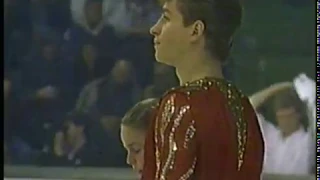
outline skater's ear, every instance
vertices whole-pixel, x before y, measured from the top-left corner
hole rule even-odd
[[[196,41],[200,39],[204,34],[205,30],[205,26],[204,22],[200,20],[196,20],[191,26],[190,24],[190,31],[191,39],[192,41]]]

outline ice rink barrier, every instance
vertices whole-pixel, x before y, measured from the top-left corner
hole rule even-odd
[[[60,168],[45,167],[23,166],[4,166],[4,180],[71,180],[75,179],[92,180],[138,180],[135,175],[130,169],[112,168]],[[262,180],[314,180],[316,176],[309,175],[311,176],[277,175],[265,174],[262,176]]]

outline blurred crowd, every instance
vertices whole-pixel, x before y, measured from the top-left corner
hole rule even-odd
[[[4,86],[5,108],[5,148],[8,153],[8,162],[15,164],[56,165],[118,166],[125,166],[125,156],[118,137],[118,131],[121,118],[127,110],[137,102],[144,98],[159,96],[166,90],[178,84],[172,68],[154,62],[152,40],[148,31],[151,25],[156,22],[159,15],[157,2],[150,0],[58,0],[5,0],[5,47]]]
[[[165,65],[156,63],[153,56],[153,47],[149,29],[157,20],[161,12],[156,0],[4,0],[4,113],[4,143],[5,163],[19,165],[23,164],[43,166],[89,166],[112,167],[125,167],[125,151],[120,143],[119,136],[120,120],[127,110],[140,100],[160,96],[168,89],[179,85],[173,69]],[[299,135],[295,135],[290,142],[282,142],[280,137],[274,147],[285,143],[284,148],[274,152],[281,155],[274,157],[274,167],[280,167],[284,165],[276,161],[290,151],[294,151],[292,157],[299,157],[301,151],[312,151],[309,135],[304,134],[308,128],[307,120],[302,121],[305,117],[301,108],[304,104],[297,95],[290,90],[276,98],[273,111],[272,121],[279,129],[275,133],[290,131],[288,137],[298,131],[305,140],[306,145],[302,147],[296,143],[296,149],[290,150],[292,144]],[[299,167],[299,163],[305,163],[307,167],[301,173],[310,173],[311,160],[307,152],[301,156],[309,158],[302,162],[297,160],[295,164]],[[261,116],[265,111],[260,102],[256,107]],[[291,173],[296,171],[294,167],[283,173]],[[226,68],[226,74],[228,78],[231,72]],[[276,172],[272,165],[269,169]],[[289,158],[285,163],[291,163]],[[279,94],[273,92],[269,94]],[[265,117],[260,116],[260,120]]]

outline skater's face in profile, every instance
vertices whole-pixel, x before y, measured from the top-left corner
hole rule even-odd
[[[133,128],[123,125],[121,127],[121,138],[123,145],[127,151],[127,163],[132,166],[133,169],[140,175],[141,175],[143,169],[144,161],[144,151],[145,135],[145,131]]]
[[[184,58],[191,49],[191,45],[193,40],[193,25],[185,26],[183,22],[183,17],[181,13],[178,9],[176,0],[172,0],[164,3],[163,8],[163,12],[161,16],[155,25],[150,29],[150,33],[154,36],[155,57],[158,62],[164,63],[168,65],[175,66],[179,63],[179,60]]]

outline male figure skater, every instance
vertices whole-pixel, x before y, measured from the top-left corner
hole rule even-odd
[[[155,58],[160,62],[175,67],[181,86],[168,91],[161,99],[156,116],[151,124],[145,143],[145,162],[142,176],[142,180],[256,180],[260,180],[264,156],[264,143],[256,115],[247,97],[242,94],[236,87],[225,80],[222,74],[221,64],[228,57],[234,34],[241,24],[242,8],[238,0],[166,0],[163,5],[163,14],[156,24],[149,30],[154,37]]]

